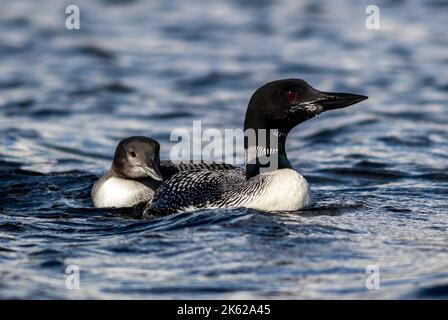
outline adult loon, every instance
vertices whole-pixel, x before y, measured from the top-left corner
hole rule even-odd
[[[116,149],[111,169],[105,174],[94,184],[91,195],[95,207],[131,207],[143,202],[147,203],[151,201],[156,190],[164,180],[181,171],[198,169],[207,170],[222,170],[233,169],[234,166],[222,163],[192,162],[175,162],[164,160],[160,161],[159,153],[160,149],[159,143],[155,140],[150,138],[139,136],[133,136],[120,141]]]
[[[345,93],[319,92],[302,79],[284,79],[268,83],[257,89],[249,101],[244,122],[245,138],[245,175],[236,170],[220,171],[204,171],[198,170],[178,173],[163,183],[156,193],[152,202],[146,206],[144,214],[148,216],[154,214],[163,214],[201,208],[221,208],[244,207],[267,211],[288,211],[297,210],[312,205],[314,200],[307,181],[293,169],[286,155],[285,145],[288,134],[297,125],[326,111],[346,107],[367,99],[367,96]]]

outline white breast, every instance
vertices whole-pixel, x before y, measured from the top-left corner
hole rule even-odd
[[[110,177],[100,185],[96,187],[95,193],[92,197],[95,207],[131,207],[142,201],[151,199],[154,193],[152,189],[141,183],[136,181],[123,179],[116,177]]]
[[[246,206],[250,208],[266,211],[292,211],[301,209],[310,206],[314,204],[314,198],[307,182],[304,177],[294,170],[290,169],[281,169],[276,171],[260,174],[268,178],[268,182],[263,187],[263,192],[253,199]]]

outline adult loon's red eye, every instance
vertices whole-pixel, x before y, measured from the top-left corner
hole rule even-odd
[[[287,95],[286,93],[288,101],[292,101],[292,100],[296,99],[297,95],[298,94],[294,91],[290,91],[292,90],[288,91],[287,90]]]

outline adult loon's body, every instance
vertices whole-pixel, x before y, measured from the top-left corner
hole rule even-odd
[[[198,163],[190,162],[174,162],[165,160],[159,161],[159,154],[160,146],[158,142],[150,138],[137,136],[124,139],[118,145],[116,149],[113,162],[110,170],[99,179],[94,185],[92,191],[92,199],[95,207],[131,207],[143,202],[147,203],[151,201],[157,188],[161,185],[162,181],[167,179],[176,173],[187,170],[220,170],[233,169],[234,167],[226,164],[202,162]]]
[[[266,211],[292,211],[312,205],[314,201],[313,196],[306,180],[295,170],[286,168],[273,171],[261,173],[247,180],[243,170],[210,171],[201,170],[180,172],[169,179],[159,189],[153,199],[153,203],[147,204],[146,215],[157,214],[165,214],[180,211],[188,211],[203,208],[229,208],[240,207],[251,208]]]
[[[349,106],[368,98],[364,96],[352,94],[322,92],[315,89],[302,80],[296,79],[286,79],[268,83],[260,88],[253,94],[247,109],[244,126],[245,134],[245,156],[246,162],[245,175],[236,170],[207,172],[199,170],[178,173],[162,184],[156,193],[153,200],[145,209],[146,215],[167,213],[200,208],[222,208],[243,207],[269,211],[286,211],[297,210],[312,205],[314,200],[310,189],[305,179],[293,169],[286,155],[285,146],[287,135],[297,125],[325,111]]]

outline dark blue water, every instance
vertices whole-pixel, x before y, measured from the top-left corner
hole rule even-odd
[[[0,298],[123,298],[289,298],[448,298],[448,108],[448,35],[446,31],[448,3],[444,1],[375,1],[381,11],[380,31],[364,28],[366,1],[213,1],[49,1],[1,1],[0,20]],[[172,215],[152,220],[137,220],[125,210],[93,210],[89,194],[93,182],[108,168],[117,141],[130,135],[148,135],[161,141],[163,158],[168,158],[172,143],[168,139],[173,128],[191,128],[193,120],[202,120],[203,128],[241,128],[248,99],[257,87],[270,80],[299,76],[321,90],[345,91],[369,95],[369,100],[345,110],[332,111],[295,128],[287,143],[288,156],[295,168],[307,178],[318,198],[316,208],[294,213],[266,213],[249,210],[209,210]],[[65,30],[65,5],[78,4],[81,10],[81,30]],[[66,290],[66,265],[77,265],[80,270],[80,290]],[[380,289],[368,290],[365,284],[369,264],[380,269]]]

